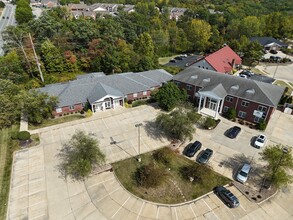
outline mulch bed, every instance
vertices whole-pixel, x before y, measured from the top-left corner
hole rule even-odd
[[[246,198],[252,202],[259,203],[260,203],[268,199],[273,196],[277,192],[277,188],[273,187],[268,188],[264,188],[260,191],[259,189],[258,191],[250,187],[235,181],[234,180],[233,184]]]

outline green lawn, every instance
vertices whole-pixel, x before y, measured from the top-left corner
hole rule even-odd
[[[232,181],[216,173],[210,169],[201,165],[196,164],[195,162],[173,152],[169,165],[166,165],[160,162],[156,162],[154,163],[165,171],[164,179],[158,187],[150,188],[143,187],[138,185],[135,179],[135,173],[138,167],[144,165],[148,164],[154,160],[152,154],[153,153],[142,154],[142,162],[140,163],[134,158],[127,159],[116,163],[112,164],[113,169],[117,177],[127,190],[128,190],[135,195],[146,200],[166,204],[176,204],[197,198],[211,191],[216,185],[224,185]],[[196,183],[182,177],[182,168],[190,165],[194,165],[199,170],[198,175],[202,175],[202,181]],[[182,195],[180,192],[181,189]]]
[[[84,118],[85,117],[80,114],[75,114],[71,115],[65,116],[59,118],[49,119],[45,120],[42,124],[38,125],[35,125],[29,124],[29,130],[32,130],[45,127],[54,125],[63,123],[80,119]]]
[[[18,149],[18,142],[16,141],[12,141],[10,138],[10,132],[15,131],[16,131],[20,128],[17,126],[13,126],[13,127],[6,129],[2,129],[0,132],[0,219],[5,219],[8,200],[9,191],[10,187],[10,179],[12,162],[13,156],[13,152]]]

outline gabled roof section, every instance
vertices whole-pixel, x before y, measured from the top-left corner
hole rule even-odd
[[[233,64],[241,64],[241,58],[228,46],[224,46],[224,47],[217,51],[211,54],[204,58],[217,72],[225,73],[230,72],[233,68]]]
[[[272,37],[251,37],[250,40],[252,42],[256,41],[257,42],[261,44],[263,46],[265,46],[272,43],[275,43],[283,47],[287,47],[288,46],[287,44],[276,39]]]
[[[222,99],[226,97],[227,95],[227,93],[222,84],[212,84],[214,85],[207,86],[203,88],[199,91],[199,94],[205,94],[209,96],[219,100],[220,99]]]
[[[121,92],[106,85],[98,82],[91,91],[88,96],[88,100],[90,104],[91,104],[96,101],[108,95],[110,96],[123,97],[125,96],[121,93]]]
[[[218,74],[217,72],[196,67],[190,66],[178,74],[174,76],[173,80],[186,83],[200,87],[204,87],[199,91],[217,91],[217,86],[222,85],[227,94],[230,95],[252,101],[269,106],[277,107],[279,101],[285,88],[278,86],[253,80],[250,80],[226,74]],[[210,82],[206,83],[206,85],[202,85],[203,80],[210,77]],[[197,79],[193,79],[190,77],[197,74]]]
[[[125,73],[109,75],[104,75],[102,72],[86,74],[78,76],[76,80],[70,81],[66,83],[60,83],[48,85],[37,90],[48,93],[49,95],[53,95],[59,97],[59,102],[58,106],[62,107],[81,103],[85,103],[89,98],[91,102],[93,102],[105,96],[105,94],[116,96],[125,96],[129,94],[141,92],[150,90],[154,87],[161,86],[162,83],[169,81],[174,77],[164,70],[159,69],[136,73],[128,72],[130,73]]]

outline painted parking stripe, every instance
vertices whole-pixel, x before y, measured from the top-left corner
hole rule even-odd
[[[122,205],[123,206],[120,206],[118,210],[112,215],[111,219],[113,219],[115,216],[126,203],[131,197],[132,196],[129,196]]]
[[[139,219],[140,215],[145,204],[145,203],[144,201],[137,216],[137,220]]]
[[[196,220],[197,218],[197,217],[192,207],[191,208],[191,204],[189,204],[189,206],[195,218]]]
[[[220,219],[212,210],[210,206],[204,201],[204,199],[201,200],[207,205],[207,206],[213,214],[217,219]]]

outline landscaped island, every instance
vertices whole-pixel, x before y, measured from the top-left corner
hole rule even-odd
[[[214,187],[220,185],[225,185],[231,182],[231,180],[218,174],[206,166],[198,164],[172,151],[168,148],[164,148],[159,150],[141,155],[141,163],[135,158],[131,158],[112,164],[115,174],[123,186],[129,191],[135,195],[143,199],[154,202],[168,204],[175,204],[185,202],[199,197],[213,190]]]

